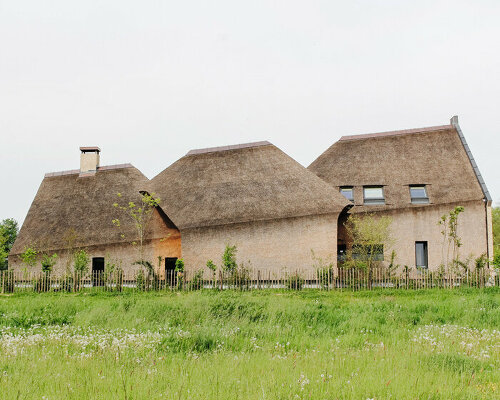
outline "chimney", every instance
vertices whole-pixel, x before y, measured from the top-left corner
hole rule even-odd
[[[101,151],[99,147],[80,147],[81,154],[80,161],[80,174],[91,173],[95,173],[99,167],[100,157],[100,151]]]
[[[453,116],[450,120],[450,124],[456,126],[454,125],[458,125],[458,116],[454,115],[456,116]]]

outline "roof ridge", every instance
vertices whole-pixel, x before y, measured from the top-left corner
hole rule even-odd
[[[70,170],[60,171],[47,173],[43,176],[46,178],[50,177],[63,176],[76,174],[80,174],[80,169],[72,169],[74,170]],[[123,164],[115,164],[106,166],[98,167],[97,171],[101,171],[118,169],[127,168],[133,168],[133,165],[129,163],[125,163]]]
[[[234,150],[257,147],[272,145],[269,141],[258,141],[256,142],[252,142],[233,145],[213,147],[197,149],[190,150],[186,155],[187,156],[202,154]]]
[[[363,139],[370,138],[376,138],[381,137],[402,135],[423,133],[440,130],[451,129],[454,127],[450,123],[449,125],[445,125],[426,127],[401,130],[389,131],[373,133],[364,134],[350,135],[342,136],[338,141],[346,141]]]

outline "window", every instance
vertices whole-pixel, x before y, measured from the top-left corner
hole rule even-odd
[[[427,241],[419,241],[415,242],[415,251],[416,267],[419,268],[423,268],[427,269],[428,267],[428,248]]]
[[[366,186],[363,188],[364,200],[364,204],[370,205],[374,205],[385,204],[384,191],[382,186]]]
[[[345,197],[352,202],[354,202],[353,187],[341,187],[340,189],[340,193]]]
[[[371,257],[375,261],[384,261],[384,244],[376,244],[371,246],[367,245],[353,245],[352,250],[352,258],[356,260],[363,260]]]
[[[425,185],[411,185],[410,187],[410,191],[411,203],[416,204],[425,204],[429,203],[429,199],[427,194],[426,187]]]
[[[104,284],[104,279],[105,259],[102,257],[93,257],[92,260],[92,280],[93,286],[103,286]]]

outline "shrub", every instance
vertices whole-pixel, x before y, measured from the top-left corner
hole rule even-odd
[[[237,269],[237,265],[236,258],[237,249],[236,245],[230,246],[231,245],[226,245],[224,252],[222,256],[222,267],[225,272],[232,272],[236,270]]]
[[[203,288],[204,279],[203,278],[203,270],[199,270],[194,273],[192,278],[189,282],[188,286],[188,290],[199,290]]]
[[[305,281],[300,275],[296,274],[287,278],[286,282],[285,283],[286,287],[290,290],[302,290]]]

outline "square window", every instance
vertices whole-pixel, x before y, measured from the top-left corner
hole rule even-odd
[[[341,187],[340,189],[340,193],[345,197],[352,202],[354,202],[353,187]]]
[[[410,186],[410,192],[411,202],[414,204],[425,204],[429,203],[429,199],[427,193],[425,185],[414,185]]]
[[[374,205],[381,204],[385,204],[384,191],[382,186],[368,186],[363,188],[364,200],[364,204]]]

